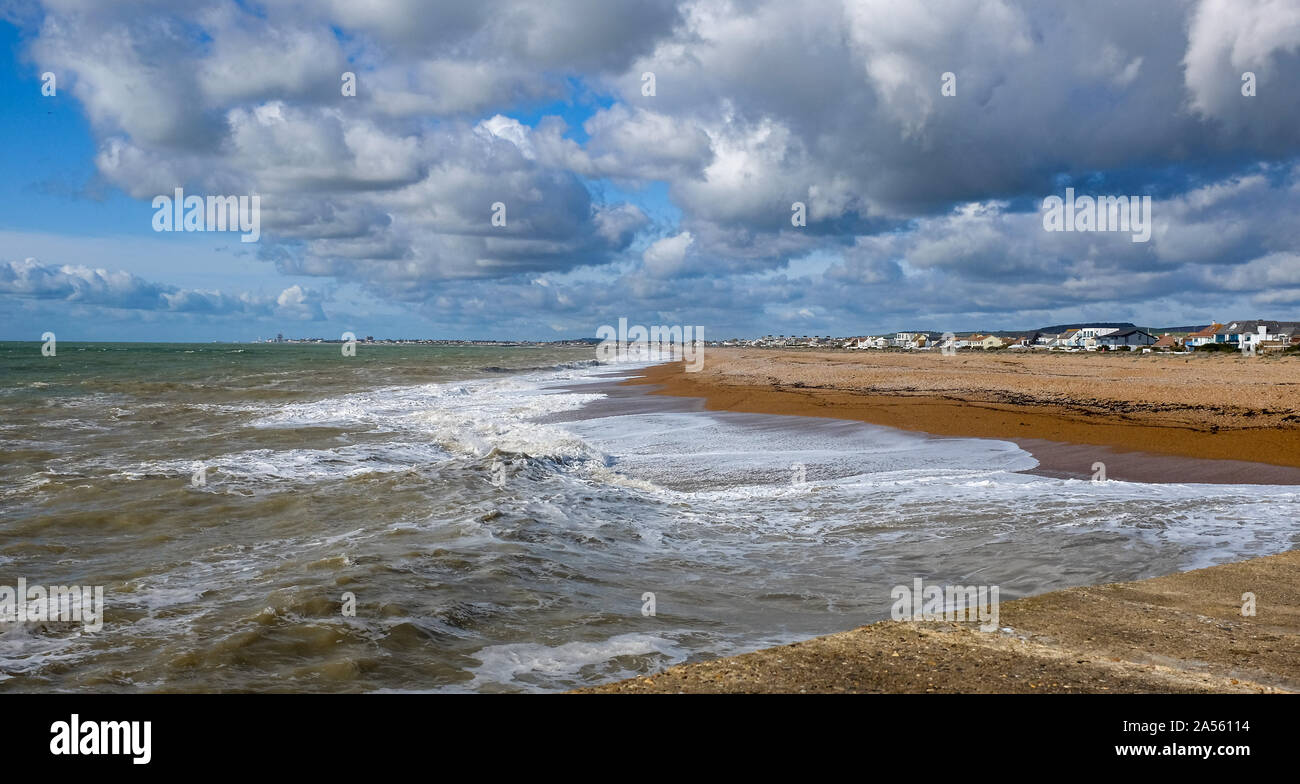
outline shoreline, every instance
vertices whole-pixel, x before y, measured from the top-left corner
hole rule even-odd
[[[893,371],[907,389],[889,393],[858,383],[853,362],[832,355],[839,373],[814,386],[797,378],[804,374],[808,355],[763,357],[767,384],[753,384],[755,372],[747,365],[734,372],[727,361],[734,355],[752,365],[753,352],[723,351],[703,373],[686,373],[681,362],[651,366],[622,384],[651,386],[650,394],[699,399],[706,410],[847,419],[938,436],[986,438],[1014,442],[1041,463],[1032,473],[1059,478],[1092,478],[1096,462],[1104,463],[1107,479],[1148,483],[1300,484],[1300,428],[1292,424],[1297,414],[1261,404],[1257,410],[1238,405],[1239,410],[1196,421],[1194,412],[1146,410],[1142,401],[1073,399],[1059,395],[1015,395],[1016,378],[977,385],[955,375],[938,377],[943,392],[915,390],[913,378],[941,374],[949,369],[931,357],[929,368],[908,360],[895,369],[873,357],[871,372]],[[1270,421],[1262,426],[1232,426],[1257,419]],[[1295,376],[1300,381],[1300,363],[1295,364]],[[1123,381],[1108,392],[1123,391]]]
[[[647,693],[1284,693],[1300,691],[1300,549],[1279,554],[1143,580],[1067,589],[1001,603],[998,631],[981,632],[977,622],[888,620],[787,645],[724,658],[680,664],[654,674],[577,690],[573,693],[610,694]],[[1254,616],[1242,616],[1242,595],[1248,591],[1258,596]]]
[[[658,673],[582,689],[574,693],[1258,693],[1300,692],[1300,549],[1142,580],[1063,589],[1001,603],[998,632],[980,632],[975,622],[891,620],[740,655],[679,664]],[[1300,484],[1300,430],[1212,427],[1084,412],[1084,408],[979,400],[980,392],[888,395],[830,386],[811,386],[774,377],[768,385],[740,383],[744,374],[687,374],[680,362],[650,367],[621,383],[706,410],[845,419],[944,436],[975,437],[1012,441],[1038,459],[1037,475],[1089,478],[1093,461],[1106,462],[1108,478],[1142,482],[1179,482]],[[1255,616],[1241,614],[1246,592],[1258,596]],[[1137,429],[1128,438],[1119,428]]]

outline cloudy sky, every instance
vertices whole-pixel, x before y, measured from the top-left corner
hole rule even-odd
[[[708,337],[772,334],[865,334],[893,329],[1013,329],[1092,319],[1167,326],[1246,318],[1300,319],[1300,0],[1094,0],[1090,3],[1007,0],[690,0],[262,1],[177,3],[172,0],[0,0],[0,338],[35,340],[48,329],[64,340],[243,340],[274,335],[535,338],[593,337],[602,323],[700,324]],[[1070,187],[1082,194],[1152,196],[1152,237],[1142,244],[1126,233],[1045,232],[1042,199]],[[226,232],[154,232],[152,199],[180,187],[189,195],[260,195],[262,237],[254,244]],[[807,226],[792,226],[792,202],[807,205]],[[492,225],[495,202],[505,205],[505,226]],[[943,73],[952,73],[956,95],[942,95]],[[1243,73],[1254,73],[1254,96],[1243,95]],[[43,95],[43,73],[54,74],[55,95]],[[356,74],[356,95],[343,95],[347,72]]]

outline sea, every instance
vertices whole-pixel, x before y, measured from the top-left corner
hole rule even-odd
[[[621,385],[645,364],[599,364],[593,347],[362,345],[345,357],[337,344],[127,344],[59,342],[55,356],[42,356],[40,343],[0,343],[0,585],[101,586],[104,604],[102,628],[66,621],[0,621],[0,692],[546,692],[572,689],[852,628],[890,617],[892,587],[926,583],[998,586],[1002,601],[1068,587],[1137,579],[1279,552],[1300,546],[1300,486],[1151,484],[1038,476],[1035,457],[1008,441],[931,436],[849,421],[705,411],[699,401],[648,394],[647,387]]]

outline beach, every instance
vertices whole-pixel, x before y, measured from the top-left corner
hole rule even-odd
[[[1099,355],[828,353],[714,350],[699,373],[687,374],[679,363],[656,366],[628,384],[647,385],[658,394],[696,398],[708,409],[855,420],[939,435],[1009,439],[1038,458],[1037,473],[1085,478],[1096,461],[1107,462],[1111,479],[1159,483],[1295,483],[1300,458],[1299,361],[1283,360],[1246,364],[1248,359]],[[1003,603],[996,631],[970,621],[892,620],[743,655],[676,666],[658,674],[587,689],[591,693],[828,692],[1271,692],[1300,690],[1300,551],[1295,551],[1142,580],[1070,588]],[[1260,603],[1243,615],[1245,595]]]
[[[660,364],[632,383],[653,385],[659,394],[703,398],[707,409],[848,419],[938,435],[1011,440],[1036,456],[1044,473],[1057,476],[1092,476],[1094,462],[1105,462],[1108,478],[1148,482],[1296,483],[1300,466],[1300,358],[1245,358],[1234,356],[1167,356],[1126,353],[960,352],[953,357],[934,352],[833,352],[710,349],[701,371],[687,374],[680,364]]]
[[[937,621],[884,621],[858,629],[721,660],[681,665],[653,675],[585,690],[592,693],[1266,693],[1300,691],[1300,550],[1142,581],[1070,589],[1002,604],[999,631],[983,633],[974,624]],[[1242,616],[1242,593],[1258,593],[1254,616]]]

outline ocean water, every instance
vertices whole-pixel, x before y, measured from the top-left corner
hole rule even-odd
[[[0,691],[551,691],[605,682],[689,660],[729,654],[850,628],[888,617],[891,586],[925,582],[999,585],[1002,601],[1070,586],[1141,578],[1295,548],[1300,486],[1098,483],[1033,476],[1034,458],[1008,441],[928,437],[854,422],[712,412],[613,383],[637,366],[598,366],[592,349],[363,346],[346,359],[335,345],[66,344],[45,358],[34,343],[0,345],[0,584],[103,585],[106,621],[98,633],[70,623],[0,623]],[[355,599],[355,614],[344,613],[345,593]]]

